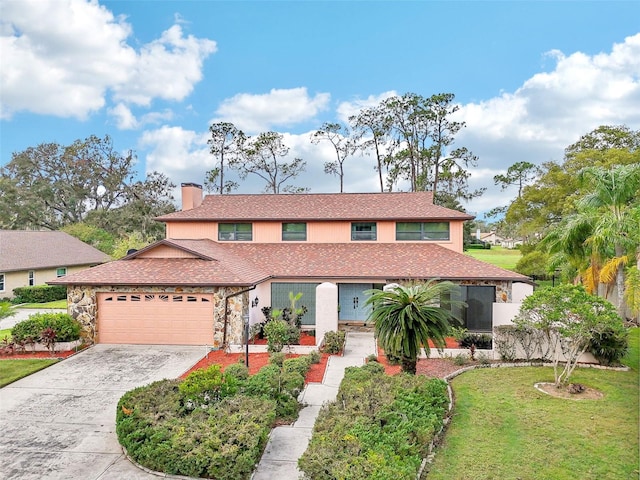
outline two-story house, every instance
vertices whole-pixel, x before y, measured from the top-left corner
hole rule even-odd
[[[304,293],[299,304],[309,308],[302,325],[311,329],[333,316],[338,323],[365,322],[368,315],[365,305],[367,290],[395,283],[436,278],[461,284],[461,297],[469,306],[460,313],[468,330],[491,331],[493,304],[512,302],[513,283],[531,283],[527,277],[481,262],[463,254],[463,224],[473,216],[436,205],[430,192],[404,193],[217,195],[203,197],[200,185],[182,184],[182,210],[159,218],[166,226],[166,238],[121,259],[54,282],[68,285],[70,313],[81,321],[94,341],[102,343],[195,344],[220,346],[242,342],[244,317],[252,323],[263,320],[261,307],[283,308],[289,304],[289,292]]]

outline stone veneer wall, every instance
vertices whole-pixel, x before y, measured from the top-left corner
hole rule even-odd
[[[97,293],[107,292],[154,293],[212,293],[214,298],[214,311],[213,315],[214,333],[214,347],[222,347],[224,332],[225,314],[224,316],[225,298],[243,289],[239,287],[158,287],[140,286],[136,287],[114,286],[92,286],[70,285],[67,290],[68,310],[69,314],[81,323],[85,339],[94,344],[99,334],[96,321],[98,312],[97,299]],[[248,293],[231,297],[227,301],[228,309],[227,344],[241,344],[243,339],[243,314],[248,303]]]
[[[460,281],[459,284],[461,285],[484,286],[496,286],[496,303],[512,303],[512,282],[510,281],[469,280],[467,281]]]

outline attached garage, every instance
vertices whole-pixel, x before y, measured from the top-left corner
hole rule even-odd
[[[131,293],[121,292],[97,293],[97,339],[98,343],[115,344],[164,344],[187,345],[214,345],[214,300],[212,294],[139,292]]]

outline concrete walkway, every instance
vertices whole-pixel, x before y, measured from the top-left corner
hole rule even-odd
[[[11,328],[21,321],[26,320],[30,316],[34,314],[43,313],[67,313],[67,309],[34,309],[14,308],[15,313],[13,316],[0,320],[0,330],[5,329]]]
[[[316,418],[323,404],[335,400],[346,367],[363,365],[367,356],[377,353],[376,345],[373,333],[348,332],[343,356],[333,356],[329,358],[322,383],[309,383],[300,394],[299,400],[304,406],[301,410],[298,420],[292,425],[280,426],[272,430],[266,447],[260,462],[252,477],[252,480],[298,480],[302,474],[297,467],[298,458],[303,454],[308,445]]]

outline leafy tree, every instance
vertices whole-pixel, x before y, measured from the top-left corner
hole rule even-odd
[[[539,170],[537,166],[529,162],[517,162],[508,168],[506,173],[503,175],[501,174],[494,176],[494,184],[501,186],[501,190],[503,191],[512,185],[518,185],[518,198],[521,198],[523,187],[531,181],[535,179],[539,173]]]
[[[311,140],[313,144],[317,144],[321,141],[329,141],[333,147],[337,158],[333,161],[325,163],[324,168],[325,173],[338,176],[340,184],[340,193],[343,193],[344,181],[344,161],[355,152],[355,142],[350,136],[349,130],[344,124],[325,122],[319,130],[312,134]]]
[[[535,250],[522,256],[515,266],[515,271],[524,275],[531,276],[529,277],[543,278],[547,277],[549,261],[548,254],[539,250]]]
[[[438,348],[444,348],[450,327],[450,321],[454,319],[451,306],[463,306],[464,303],[450,299],[457,286],[450,282],[438,282],[431,280],[425,283],[408,286],[398,286],[384,290],[370,290],[366,305],[371,306],[370,319],[374,322],[376,337],[387,354],[400,358],[403,371],[414,374],[420,349],[424,348],[427,355],[430,353],[429,340]]]
[[[95,226],[82,222],[79,223],[71,224],[61,228],[61,230],[109,255],[113,254],[115,239],[113,235],[105,230]]]
[[[623,334],[624,330],[622,320],[611,303],[598,297],[588,294],[583,287],[564,284],[559,286],[539,289],[525,299],[514,322],[518,328],[524,329],[531,328],[541,331],[549,344],[553,359],[554,374],[556,387],[567,385],[581,355],[588,350],[594,338],[607,330]],[[563,359],[565,363],[561,370],[560,365]]]
[[[124,235],[116,242],[112,256],[115,259],[120,259],[128,255],[128,252],[132,250],[138,250],[143,248],[152,243],[155,240],[151,238],[145,238],[141,233],[136,231],[128,235]]]
[[[599,282],[606,283],[615,282],[617,295],[616,303],[622,316],[625,312],[625,265],[632,266],[640,244],[640,231],[637,220],[640,212],[640,163],[608,169],[597,167],[584,168],[580,173],[579,177],[584,190],[588,192],[577,201],[578,212],[569,217],[544,240],[551,251],[558,255],[557,259],[568,258],[574,262],[589,292],[595,292]]]
[[[373,151],[376,161],[375,169],[378,175],[380,190],[383,193],[385,189],[385,183],[383,177],[383,169],[388,165],[391,152],[390,133],[390,118],[386,116],[382,107],[379,105],[361,110],[358,114],[350,117],[349,119],[353,132],[353,136],[354,142],[358,144],[358,148],[364,153]],[[392,189],[392,185],[388,185],[389,191]]]
[[[11,161],[0,170],[0,227],[13,229],[26,228],[42,228],[55,230],[67,225],[85,222],[117,235],[124,221],[118,222],[121,212],[133,212],[126,221],[130,228],[135,228],[139,222],[143,231],[156,227],[151,218],[159,213],[166,213],[172,200],[171,189],[175,187],[165,176],[156,172],[149,173],[145,181],[135,181],[135,155],[130,151],[123,155],[117,152],[109,135],[102,138],[92,136],[65,146],[55,143],[44,143],[13,154]]]
[[[283,142],[283,135],[276,132],[261,133],[255,138],[250,137],[244,145],[242,151],[243,162],[238,163],[240,177],[244,180],[250,174],[256,175],[266,182],[264,193],[301,193],[307,191],[307,188],[284,184],[288,181],[295,178],[304,171],[306,164],[302,159],[296,158],[292,161],[288,162],[282,159],[288,155],[289,149]]]
[[[209,129],[211,136],[208,142],[210,149],[210,153],[216,157],[217,161],[216,166],[205,174],[205,187],[207,191],[222,194],[229,193],[238,188],[238,182],[225,179],[226,168],[235,166],[241,157],[242,146],[246,140],[245,134],[240,130],[236,128],[234,124],[227,122],[219,122],[211,125]]]
[[[540,172],[536,182],[523,188],[521,196],[513,201],[506,212],[505,220],[516,231],[517,235],[527,239],[544,236],[549,230],[557,225],[567,216],[576,212],[576,201],[586,193],[585,186],[580,186],[579,173],[583,168],[590,167],[612,168],[619,165],[626,165],[640,162],[640,130],[632,131],[624,126],[602,126],[583,136],[577,142],[565,148],[565,158],[562,163],[552,162],[543,163],[540,167]]]

